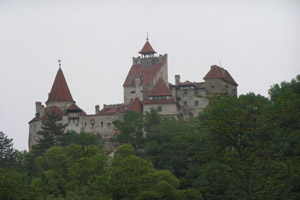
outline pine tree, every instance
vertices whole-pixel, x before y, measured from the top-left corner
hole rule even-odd
[[[60,143],[60,141],[63,136],[64,130],[67,125],[64,125],[58,122],[62,120],[62,118],[53,111],[51,113],[47,113],[46,116],[46,117],[42,122],[42,131],[37,132],[37,133],[39,136],[38,143],[40,150],[44,151],[49,148]]]
[[[15,160],[15,155],[16,155],[15,151],[13,147],[12,139],[7,138],[7,136],[2,132],[0,132],[0,166],[3,167],[7,166],[11,166]]]

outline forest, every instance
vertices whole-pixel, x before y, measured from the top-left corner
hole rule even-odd
[[[215,200],[230,200],[234,199],[243,200],[289,200],[300,199],[300,74],[294,80],[272,85],[269,91],[269,98],[251,93],[237,97],[217,95],[209,98],[209,105],[196,117],[188,121],[167,117],[160,116],[155,109],[143,116],[135,111],[127,111],[121,121],[114,121],[114,126],[121,133],[112,139],[113,144],[118,144],[116,151],[110,155],[103,151],[103,143],[98,135],[92,135],[84,132],[78,133],[71,131],[64,133],[65,126],[59,123],[60,119],[55,113],[49,113],[43,124],[38,145],[34,145],[30,151],[19,151],[13,148],[13,141],[0,131],[0,200],[122,200],[200,200],[204,199]]]

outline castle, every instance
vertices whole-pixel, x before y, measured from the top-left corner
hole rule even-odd
[[[102,109],[96,104],[94,114],[86,114],[76,103],[73,99],[60,66],[56,76],[45,107],[41,102],[36,102],[36,112],[35,116],[29,123],[29,150],[32,145],[37,143],[37,132],[41,130],[43,120],[48,112],[53,112],[62,117],[61,123],[67,124],[66,130],[73,130],[77,132],[83,131],[100,135],[103,140],[108,142],[111,137],[116,134],[112,122],[118,119],[121,120],[124,113],[128,110],[134,110],[143,114],[154,108],[162,115],[180,117],[187,119],[194,117],[208,105],[208,100],[205,96],[211,96],[215,94],[237,95],[237,84],[227,70],[215,65],[211,66],[210,70],[204,77],[204,82],[191,82],[189,81],[181,82],[179,74],[175,76],[175,85],[168,82],[168,58],[167,54],[157,56],[148,39],[140,52],[141,56],[134,58],[132,66],[123,84],[124,92],[124,103],[111,105],[104,105]]]

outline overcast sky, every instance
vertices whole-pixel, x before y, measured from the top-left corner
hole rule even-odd
[[[132,64],[132,57],[136,57],[146,41],[146,33],[149,32],[149,40],[155,50],[160,54],[168,53],[169,82],[174,84],[174,75],[180,74],[182,81],[188,80],[200,82],[209,70],[211,65],[217,64],[228,70],[239,86],[238,93],[243,94],[252,92],[268,97],[268,90],[272,84],[289,81],[300,73],[300,0],[235,0],[220,1],[208,0],[181,1],[171,0],[167,1],[159,0],[146,1],[140,0],[99,1],[53,0],[46,1],[28,0],[0,0],[0,128],[9,138],[13,138],[15,148],[19,150],[28,150],[28,135],[29,127],[28,123],[35,115],[35,102],[40,101],[44,104],[51,89],[58,67],[57,59],[62,58],[62,69],[73,97],[78,106],[90,114],[94,113],[95,105],[111,104],[123,102],[123,83]]]

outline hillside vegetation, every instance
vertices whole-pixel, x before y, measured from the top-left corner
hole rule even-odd
[[[14,150],[12,142],[4,133],[0,132],[0,199],[11,200],[17,199],[30,200],[48,199],[63,200],[74,199],[97,200],[127,200],[131,199],[142,200],[170,200],[183,199],[192,200],[201,199],[224,200],[238,199],[247,200],[281,199],[285,200],[300,199],[300,75],[291,81],[273,85],[269,91],[270,98],[250,93],[238,97],[222,96],[211,97],[209,106],[195,118],[187,122],[179,119],[161,117],[154,109],[144,116],[133,111],[129,111],[124,114],[123,120],[114,122],[115,127],[120,131],[119,135],[113,138],[113,142],[120,145],[111,157],[102,151],[102,143],[98,136],[85,133],[69,132],[62,134],[65,127],[57,122],[61,120],[53,113],[48,114],[48,118],[43,121],[43,131],[39,132],[42,137],[37,145],[33,146],[30,152]]]

